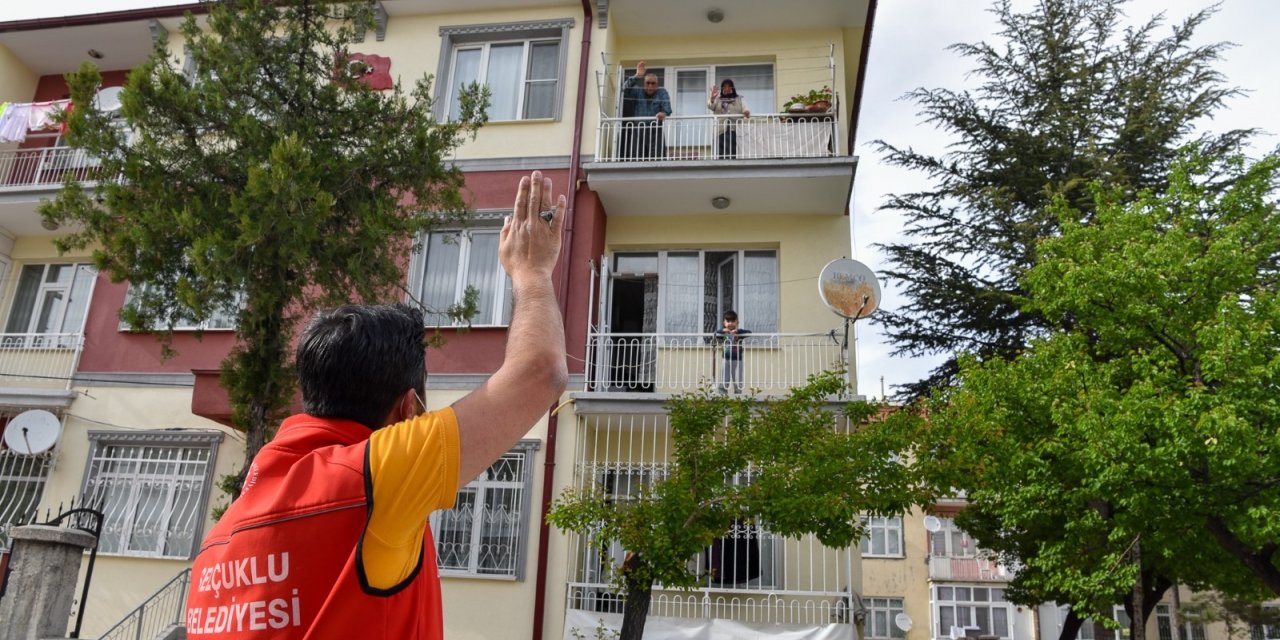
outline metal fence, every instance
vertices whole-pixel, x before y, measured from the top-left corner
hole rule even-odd
[[[100,636],[98,640],[152,640],[169,636],[170,632],[176,628],[184,625],[185,606],[191,570],[188,568],[173,578],[123,619]]]
[[[596,162],[618,162],[695,160],[821,158],[841,155],[838,121],[834,113],[819,114],[765,114],[746,117],[735,115],[670,116],[660,122],[651,118],[602,118],[598,130],[595,158]]]
[[[84,343],[84,335],[79,333],[0,333],[0,386],[12,386],[69,389]]]
[[[841,336],[834,331],[826,333],[800,334],[790,333],[752,333],[741,341],[740,361],[732,362],[724,356],[724,343],[713,334],[591,333],[588,337],[589,367],[585,390],[599,392],[645,392],[676,393],[694,391],[707,386],[721,388],[727,392],[781,394],[805,382],[810,376],[826,371],[848,369]],[[725,380],[726,364],[737,369]]]
[[[51,186],[60,185],[68,175],[78,181],[91,181],[99,179],[100,161],[95,157],[78,148],[62,146],[50,146],[46,147],[0,151],[0,188],[11,187]]]

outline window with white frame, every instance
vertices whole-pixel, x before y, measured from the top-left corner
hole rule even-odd
[[[1173,617],[1169,606],[1164,604],[1157,604],[1156,609],[1158,636],[1160,640],[1173,640]],[[1203,624],[1189,621],[1183,621],[1180,628],[1179,640],[1205,640],[1205,628]]]
[[[572,19],[559,20],[442,27],[440,31],[442,41],[441,62],[438,70],[439,86],[448,91],[445,100],[438,101],[448,109],[436,116],[457,119],[460,113],[460,93],[467,84],[478,83],[487,87],[490,94],[489,121],[507,121],[541,119],[559,119],[562,107],[567,37],[574,23]]]
[[[435,512],[430,519],[436,544],[438,566],[442,574],[498,577],[523,579],[524,571],[533,453],[540,446],[537,440],[522,440],[515,447],[459,491],[453,509]]]
[[[978,552],[976,543],[968,534],[959,528],[951,518],[940,518],[942,526],[938,531],[930,533],[929,539],[930,543],[930,555],[936,557],[976,557]]]
[[[91,446],[82,493],[84,503],[101,510],[104,515],[98,551],[125,555],[187,559],[192,557],[201,537],[213,468],[221,433],[210,431],[173,432],[167,431],[90,431],[89,438]]]
[[[993,587],[935,586],[934,590],[936,626],[934,632],[936,638],[953,638],[953,627],[958,630],[977,629],[981,635],[989,635],[1005,638],[1011,638],[1010,620],[1011,608],[1005,598],[1003,589]]]
[[[610,316],[667,333],[710,333],[720,328],[723,312],[736,309],[741,327],[756,333],[776,333],[779,329],[779,284],[777,251],[771,250],[662,250],[640,253],[618,253],[614,255],[613,281]],[[652,285],[656,285],[657,295],[649,295]],[[620,322],[612,322],[615,332],[620,328]]]
[[[429,234],[414,257],[410,285],[414,296],[423,307],[427,323],[434,326],[464,324],[450,317],[446,312],[450,307],[463,302],[467,290],[470,286],[477,291],[477,312],[470,320],[470,325],[497,326],[509,324],[512,311],[511,281],[500,264],[498,256],[499,230],[478,230],[436,232]]]
[[[863,597],[863,603],[867,610],[867,614],[865,631],[867,639],[882,640],[904,638],[906,633],[895,622],[896,617],[904,612],[903,598]]]
[[[1096,622],[1091,618],[1085,618],[1081,624],[1076,635],[1075,640],[1095,640],[1095,630]],[[1058,628],[1060,630],[1071,611],[1070,605],[1058,605]]]
[[[6,334],[76,334],[82,332],[87,309],[96,277],[96,269],[85,263],[25,264],[20,271],[5,330]],[[22,340],[24,345],[37,347],[72,346],[71,340],[42,338],[37,336],[17,337],[5,337],[5,346],[10,346],[14,340]]]
[[[1117,605],[1113,607],[1112,616],[1120,628],[1112,630],[1113,640],[1128,640],[1131,636],[1131,620],[1123,606]]]
[[[243,306],[243,295],[236,296],[235,307],[215,310],[205,321],[197,321],[183,308],[175,307],[169,310],[169,317],[158,318],[153,329],[162,329],[166,327],[172,322],[172,330],[179,331],[231,330],[236,329],[236,319],[239,308]],[[146,285],[141,285],[130,283],[126,292],[124,307],[130,305],[150,288]],[[119,330],[124,331],[130,330],[128,324],[122,320],[119,325]]]
[[[889,517],[870,516],[862,518],[866,527],[861,543],[860,550],[863,556],[870,557],[903,557],[902,542],[902,520],[901,516]]]

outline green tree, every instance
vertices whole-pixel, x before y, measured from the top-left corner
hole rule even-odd
[[[1040,241],[1038,262],[1024,277],[1027,310],[1048,317],[1072,317],[1072,329],[1036,339],[1014,359],[962,357],[958,385],[936,395],[914,453],[921,475],[941,491],[964,490],[969,505],[957,520],[985,547],[1019,568],[1008,593],[1023,605],[1052,600],[1071,604],[1081,615],[1109,611],[1111,603],[1124,601],[1133,615],[1135,580],[1141,588],[1143,620],[1174,582],[1253,601],[1280,594],[1280,572],[1275,555],[1280,533],[1280,405],[1275,398],[1280,379],[1280,309],[1277,286],[1280,251],[1280,214],[1274,202],[1280,156],[1250,163],[1237,156],[1222,161],[1191,152],[1173,165],[1165,189],[1137,194],[1097,187],[1088,217],[1063,196],[1049,209],[1061,223],[1061,236]]]
[[[676,397],[668,405],[673,453],[665,474],[632,500],[612,501],[599,486],[567,491],[557,498],[548,518],[553,526],[585,535],[604,557],[615,542],[628,551],[624,565],[614,568],[614,582],[626,595],[621,640],[641,639],[654,584],[675,588],[695,588],[701,579],[688,561],[744,519],[767,523],[769,531],[784,536],[815,535],[824,545],[838,549],[858,542],[862,535],[861,514],[900,514],[916,501],[917,482],[896,455],[900,443],[918,418],[904,411],[881,415],[879,406],[858,402],[834,406],[827,400],[842,391],[843,383],[837,375],[823,374],[778,401],[732,400],[708,393]],[[751,470],[750,484],[730,483],[731,478]],[[841,419],[859,427],[848,430],[835,428]]]
[[[289,354],[296,323],[315,308],[355,300],[386,300],[403,281],[403,265],[416,236],[445,220],[465,220],[461,173],[446,164],[446,157],[484,121],[484,92],[474,87],[464,99],[461,119],[440,123],[433,119],[430,78],[424,76],[409,90],[375,91],[348,72],[348,47],[358,26],[373,27],[368,3],[303,0],[282,3],[263,0],[211,2],[206,22],[187,15],[181,30],[188,60],[174,58],[163,38],[147,61],[128,75],[118,121],[91,108],[101,75],[89,64],[67,77],[76,108],[69,118],[69,142],[101,159],[101,183],[94,189],[69,180],[56,198],[41,206],[44,218],[78,230],[56,241],[60,249],[92,247],[95,264],[114,281],[130,281],[133,295],[120,316],[136,329],[158,330],[167,352],[172,329],[178,321],[202,321],[219,312],[234,312],[237,341],[222,365],[222,380],[233,406],[235,424],[246,432],[246,462],[260,449],[295,390]],[[248,462],[232,488],[236,494]]]
[[[1231,131],[1220,135],[1196,134],[1192,124],[1213,114],[1236,93],[1212,67],[1228,44],[1191,45],[1196,30],[1212,13],[1205,9],[1173,27],[1169,36],[1159,37],[1162,15],[1134,28],[1122,28],[1121,0],[1041,0],[1025,13],[1015,13],[1009,0],[997,0],[992,7],[1000,27],[998,41],[951,45],[949,51],[974,61],[972,90],[918,88],[904,97],[919,106],[924,119],[955,141],[944,154],[934,155],[880,141],[875,143],[888,164],[922,173],[931,184],[925,190],[891,195],[880,209],[902,214],[907,241],[883,245],[890,266],[882,273],[901,287],[906,302],[896,311],[876,314],[897,355],[950,355],[925,379],[902,387],[904,396],[923,398],[931,389],[951,384],[958,369],[956,353],[974,353],[983,358],[1015,356],[1035,335],[1071,324],[1069,320],[1022,307],[1020,277],[1036,262],[1037,240],[1057,234],[1059,223],[1047,206],[1059,197],[1074,205],[1084,220],[1093,215],[1089,183],[1099,182],[1130,197],[1146,188],[1162,189],[1177,148],[1194,140],[1211,155],[1234,150],[1252,131]]]

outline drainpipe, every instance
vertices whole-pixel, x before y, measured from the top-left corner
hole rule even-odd
[[[561,270],[559,286],[562,317],[568,325],[569,275],[574,237],[573,232],[580,170],[585,104],[593,23],[591,0],[582,0],[583,16],[583,29],[580,50],[579,75],[575,106],[573,140],[568,175],[568,195],[564,233],[569,251]],[[543,488],[539,513],[539,540],[536,560],[535,599],[532,626],[532,640],[542,640],[548,575],[548,550],[550,530],[547,519],[552,499],[558,425],[558,416],[553,405],[549,411],[543,479]]]

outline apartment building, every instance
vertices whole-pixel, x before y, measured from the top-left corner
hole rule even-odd
[[[779,395],[808,375],[852,361],[841,345],[842,321],[823,306],[815,284],[825,263],[850,254],[849,200],[857,161],[853,153],[859,85],[875,2],[812,0],[798,7],[775,3],[654,0],[381,1],[378,26],[351,50],[390,60],[390,75],[406,79],[434,73],[438,117],[454,114],[458,86],[479,79],[494,95],[487,126],[456,153],[477,218],[469,228],[434,232],[407,261],[406,285],[414,297],[433,307],[456,299],[469,283],[482,293],[481,312],[466,333],[444,327],[447,344],[428,353],[428,406],[444,407],[477,386],[501,361],[511,301],[496,255],[497,230],[519,176],[541,168],[570,199],[570,238],[556,279],[567,331],[572,383],[557,411],[548,413],[511,452],[460,492],[456,507],[433,516],[450,638],[572,637],[621,618],[606,566],[622,556],[592,552],[584,540],[541,526],[549,500],[565,488],[597,486],[624,499],[665,472],[669,443],[664,399],[715,382],[724,367],[709,335],[730,308],[753,333],[741,360],[744,392]],[[91,581],[72,615],[83,637],[150,636],[172,624],[193,554],[223,497],[215,480],[239,468],[244,437],[234,429],[216,369],[234,340],[229,318],[178,331],[168,360],[152,336],[125,330],[117,317],[130,287],[96,274],[87,254],[60,255],[52,242],[69,230],[43,227],[37,209],[69,173],[91,188],[98,178],[95,159],[67,145],[56,128],[37,126],[0,145],[0,407],[3,423],[32,409],[52,413],[59,426],[55,444],[38,453],[0,449],[0,547],[12,525],[55,516],[75,502],[103,505],[104,519]],[[743,522],[694,561],[708,578],[696,592],[656,590],[649,629],[792,631],[799,637],[854,637],[849,608],[863,581],[859,552],[773,536],[762,523]],[[204,6],[158,4],[153,7],[0,22],[0,101],[35,106],[68,98],[62,75],[91,59],[103,70],[102,106],[112,98],[163,32],[180,58],[182,14]],[[662,124],[634,114],[623,87],[642,61],[670,96],[672,113]],[[710,115],[709,88],[730,77],[750,105],[750,117]],[[829,87],[829,105],[784,113],[789,96]],[[638,137],[658,142],[638,152]]]

